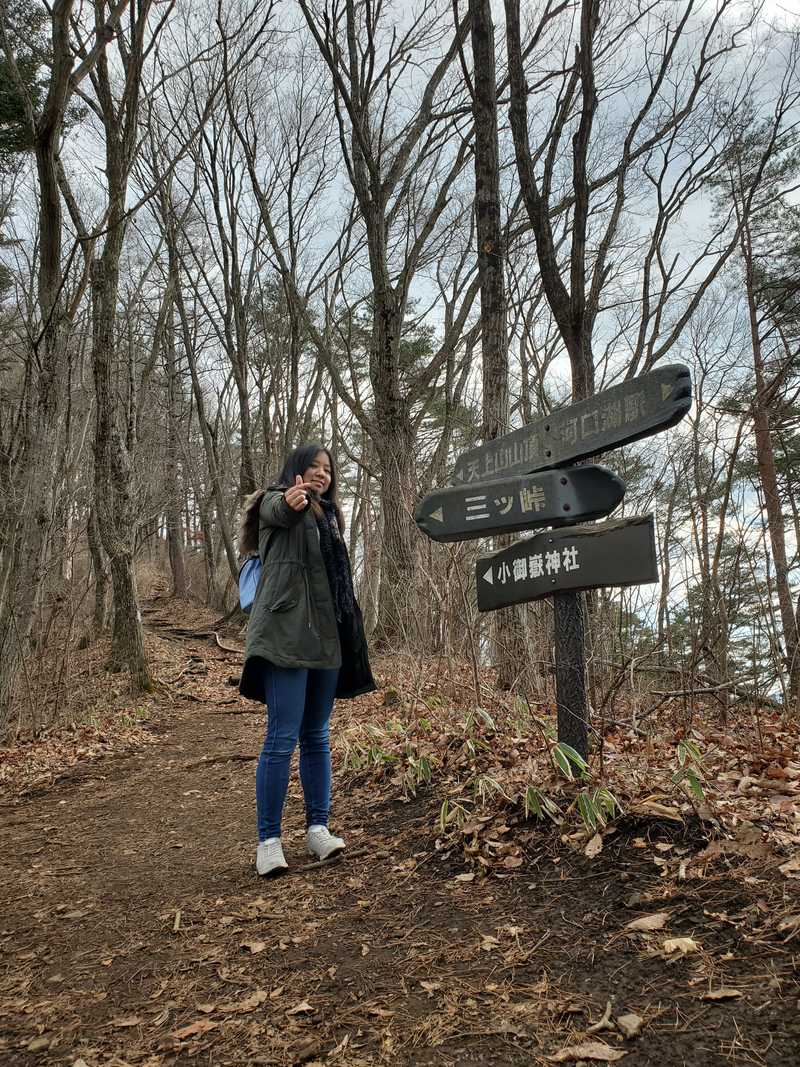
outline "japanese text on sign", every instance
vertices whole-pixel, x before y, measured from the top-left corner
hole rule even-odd
[[[465,498],[465,518],[467,522],[492,519],[492,509],[495,515],[504,516],[510,513],[517,502],[517,496],[512,492],[496,497],[490,497],[484,494],[479,494]],[[547,502],[545,490],[540,486],[533,486],[520,489],[518,496],[518,502],[519,510],[523,513],[538,512],[544,510]]]
[[[504,584],[558,575],[561,571],[568,572],[580,570],[579,548],[575,544],[563,548],[534,554],[516,559],[511,562],[503,561],[489,571],[485,577],[489,580]]]
[[[495,476],[500,476],[507,470],[520,464],[537,462],[540,457],[541,451],[540,441],[537,434],[533,433],[522,439],[505,446],[500,446],[486,453],[481,459],[472,460],[467,464],[465,478],[467,482],[482,480]]]
[[[470,484],[516,474],[528,474],[592,456],[651,435],[678,423],[691,406],[691,379],[689,369],[680,364],[662,367],[604,390],[592,396],[556,409],[528,424],[471,449],[457,458],[451,482]]]

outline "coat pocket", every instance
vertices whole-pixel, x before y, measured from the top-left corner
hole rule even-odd
[[[281,612],[289,610],[298,603],[303,589],[303,582],[301,564],[294,562],[267,562],[267,578],[265,592],[265,607],[272,612]]]

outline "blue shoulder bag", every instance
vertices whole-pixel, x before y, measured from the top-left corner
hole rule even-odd
[[[255,599],[262,574],[263,566],[260,554],[256,553],[249,556],[241,564],[238,574],[238,586],[240,607],[246,614],[250,614]],[[265,558],[268,553],[274,530],[270,530],[265,550]]]
[[[254,602],[263,567],[259,554],[248,557],[242,564],[238,573],[239,602],[242,609],[245,613],[250,614]]]

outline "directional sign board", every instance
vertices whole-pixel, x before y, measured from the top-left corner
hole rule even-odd
[[[477,600],[479,610],[487,611],[537,599],[568,590],[579,590],[605,586],[624,586],[657,582],[658,576],[653,517],[649,515],[591,525],[553,529],[516,543],[490,556],[479,558],[476,565]]]
[[[421,530],[435,541],[450,542],[534,528],[565,520],[593,519],[605,516],[624,498],[625,483],[604,466],[588,465],[564,470],[547,471],[521,477],[484,482],[474,487],[460,486],[435,491],[426,497],[417,508],[416,521]]]
[[[589,399],[556,410],[546,417],[461,454],[457,460],[451,482],[456,485],[513,476],[559,466],[621,446],[666,429],[680,421],[691,406],[691,379],[689,369],[680,363],[661,367],[597,394]]]

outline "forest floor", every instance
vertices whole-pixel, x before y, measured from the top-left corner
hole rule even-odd
[[[239,665],[188,611],[165,602],[150,607],[148,645],[160,680],[155,695],[131,705],[122,680],[101,671],[101,648],[87,651],[77,686],[88,712],[84,725],[0,751],[0,1064],[163,1067],[174,1064],[503,1065],[616,1062],[638,1066],[800,1063],[800,823],[797,735],[774,715],[740,731],[691,728],[706,757],[704,804],[673,785],[674,739],[661,750],[633,732],[606,732],[603,781],[612,782],[623,811],[598,833],[587,832],[575,816],[574,783],[548,777],[524,725],[495,706],[492,719],[468,716],[470,671],[413,670],[396,659],[375,664],[382,691],[335,709],[335,827],[349,842],[342,859],[322,866],[304,855],[301,795],[293,779],[283,837],[291,871],[278,879],[258,879],[254,869],[253,777],[262,734],[262,709],[240,699],[228,681]],[[527,818],[510,784],[533,775],[565,814],[560,822]]]

